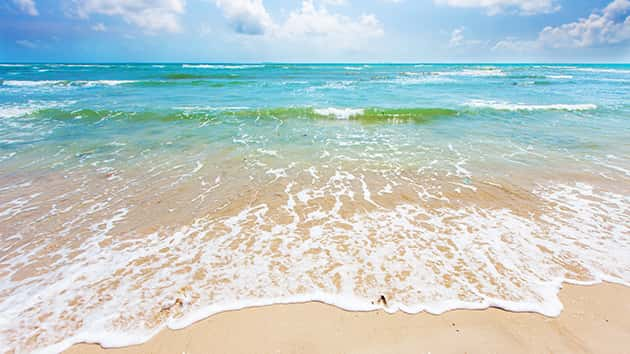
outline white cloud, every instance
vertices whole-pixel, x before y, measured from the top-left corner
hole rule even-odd
[[[526,53],[536,49],[539,49],[540,45],[537,41],[529,41],[521,40],[517,38],[513,37],[509,37],[499,41],[493,46],[492,50],[495,51],[505,52],[522,53]]]
[[[449,42],[449,47],[454,48],[458,48],[476,46],[483,44],[482,41],[473,39],[467,39],[464,34],[465,31],[465,27],[460,27],[455,29],[451,32],[451,36]]]
[[[570,23],[555,27],[548,26],[541,31],[538,40],[545,46],[557,48],[564,48],[568,47],[579,48],[610,44],[614,44],[630,40],[630,0],[614,0],[605,8],[600,12],[592,13],[588,18],[582,18],[575,22]]]
[[[337,40],[343,39],[348,40],[359,40],[372,37],[377,37],[382,36],[384,32],[381,24],[375,16],[371,14],[366,14],[362,15],[357,19],[352,19],[342,15],[331,13],[324,7],[317,8],[314,4],[312,0],[304,0],[299,10],[292,11],[289,15],[285,23],[280,26],[277,30],[279,36],[300,37],[312,36],[317,37],[333,37]]]
[[[462,27],[455,29],[452,31],[451,38],[448,44],[452,47],[456,47],[461,46],[464,42],[464,36],[463,34],[464,28]]]
[[[520,14],[529,15],[543,13],[549,13],[557,11],[560,7],[556,4],[557,0],[433,0],[438,4],[444,4],[451,7],[472,8],[482,8],[486,10],[489,15],[495,15],[502,12],[510,10],[517,10]]]
[[[28,14],[32,16],[36,16],[39,14],[34,0],[12,0],[13,3],[23,12]]]
[[[94,25],[90,28],[94,31],[101,32],[105,32],[107,30],[106,26],[102,23],[98,23]]]
[[[630,40],[630,0],[614,0],[601,11],[596,11],[587,17],[573,22],[554,27],[549,25],[543,29],[535,40],[523,40],[515,38],[507,38],[496,43],[492,50],[516,52],[523,52],[539,50],[546,48],[583,48],[622,43]]]
[[[307,41],[313,45],[350,49],[355,49],[366,44],[369,39],[381,37],[384,33],[382,25],[373,14],[364,14],[356,18],[352,18],[327,11],[326,3],[342,4],[346,1],[334,0],[325,0],[321,6],[316,6],[312,0],[303,0],[300,8],[291,11],[284,22],[275,22],[268,13],[262,0],[215,0],[216,4],[223,12],[231,27],[238,33],[252,35],[265,35],[266,38],[287,41],[300,41],[302,45]]]
[[[95,14],[111,16],[120,16],[127,22],[135,25],[149,32],[165,31],[172,32],[180,31],[179,16],[185,12],[185,0],[74,0],[75,7],[74,10],[75,14],[82,18],[87,18],[91,15]]]
[[[347,0],[323,0],[324,3],[330,5],[345,5],[347,4]]]
[[[31,49],[34,49],[38,47],[38,44],[32,41],[28,40],[16,40],[16,44],[17,44],[20,46]]]
[[[271,18],[263,4],[262,0],[216,0],[216,4],[222,11],[224,15],[230,24],[237,33],[256,35],[263,34],[269,30],[273,24]]]

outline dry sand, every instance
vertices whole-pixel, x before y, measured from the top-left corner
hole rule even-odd
[[[515,313],[494,309],[480,311],[458,310],[437,316],[424,313],[413,315],[398,313],[391,315],[382,311],[364,312],[349,312],[321,303],[278,305],[227,312],[215,315],[182,330],[164,330],[144,345],[106,350],[95,344],[83,344],[72,347],[67,353],[283,353],[630,353],[630,288],[612,284],[587,287],[565,285],[559,296],[566,308],[557,319],[531,313]]]

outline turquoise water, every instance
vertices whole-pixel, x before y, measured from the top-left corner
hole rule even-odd
[[[161,129],[173,127],[172,134],[195,127],[199,138],[224,132],[228,138],[233,133],[221,124],[254,118],[291,120],[305,118],[318,119],[350,118],[364,124],[405,123],[403,127],[387,129],[427,132],[443,143],[451,139],[485,135],[511,140],[524,144],[542,144],[549,149],[628,148],[624,143],[628,135],[630,65],[415,65],[215,64],[211,65],[179,64],[122,64],[74,65],[52,64],[14,65],[0,65],[0,126],[2,157],[59,142],[89,139],[109,140],[116,134],[142,133],[154,125]],[[350,128],[346,122],[310,122],[294,124],[313,124],[322,129]],[[380,109],[367,117],[359,115],[352,117],[352,109]],[[220,122],[221,128],[207,126],[209,122]],[[308,109],[323,109],[316,115]],[[275,140],[290,139],[286,136],[278,136]]]
[[[217,312],[257,305],[318,300],[347,309],[442,313],[450,309],[499,307],[556,316],[563,309],[557,294],[562,283],[630,282],[630,65],[456,64],[0,64],[0,277],[0,350],[56,352],[83,340],[114,346],[144,342],[163,327],[180,328]]]

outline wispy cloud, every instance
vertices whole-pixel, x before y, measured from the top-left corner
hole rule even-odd
[[[550,13],[561,9],[556,0],[433,0],[438,4],[442,4],[453,7],[468,8],[482,8],[486,10],[489,15],[495,15],[506,11],[515,10],[519,13],[525,15],[530,15],[542,13]]]
[[[104,32],[108,29],[107,28],[103,23],[97,23],[91,27],[92,30],[98,32]]]
[[[28,40],[16,40],[16,44],[22,47],[32,49],[38,48],[39,46],[38,44],[32,41]]]
[[[36,5],[34,0],[11,0],[20,10],[21,11],[27,14],[33,16],[35,16],[39,15]]]
[[[81,18],[87,18],[93,14],[97,14],[111,16],[120,16],[124,21],[137,26],[148,32],[156,32],[160,31],[175,32],[180,31],[179,16],[185,13],[185,0],[73,0],[74,6],[71,12]]]

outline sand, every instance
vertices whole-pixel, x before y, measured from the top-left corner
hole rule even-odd
[[[565,285],[560,294],[565,309],[559,317],[551,318],[533,313],[514,313],[496,309],[474,311],[458,310],[439,315],[423,313],[412,315],[402,313],[388,314],[382,311],[364,312],[351,312],[321,303],[278,305],[227,312],[215,315],[182,330],[165,330],[143,345],[105,350],[96,344],[80,344],[69,349],[67,353],[270,353],[630,353],[630,288],[610,283],[588,287]]]

